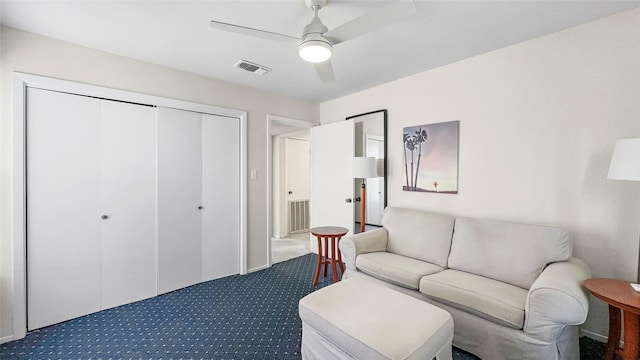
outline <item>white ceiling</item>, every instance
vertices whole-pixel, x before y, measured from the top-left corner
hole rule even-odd
[[[215,20],[297,36],[313,16],[302,0],[275,1],[271,0],[244,1],[236,0],[183,1],[138,0],[134,1],[24,1],[0,0],[0,23],[6,26],[178,69],[265,90],[319,102],[328,100],[430,69],[540,36],[639,6],[640,1],[414,1],[418,13],[410,18],[357,38],[335,46],[332,60],[336,81],[324,84],[319,81],[312,65],[298,58],[296,47],[288,44],[210,29],[209,20]],[[390,1],[330,0],[320,12],[320,17],[326,26],[331,29]],[[241,58],[273,69],[267,74],[262,76],[231,67]]]

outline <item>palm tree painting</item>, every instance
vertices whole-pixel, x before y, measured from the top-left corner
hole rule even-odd
[[[403,191],[425,192],[457,194],[458,190],[458,163],[459,141],[459,120],[440,123],[409,127],[403,129],[404,174]]]

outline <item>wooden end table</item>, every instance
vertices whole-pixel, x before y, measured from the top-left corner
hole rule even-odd
[[[596,297],[607,303],[609,307],[609,333],[607,345],[607,349],[604,360],[614,360],[620,354],[623,360],[637,360],[639,352],[639,340],[640,324],[639,320],[640,310],[640,293],[633,290],[630,285],[630,282],[616,279],[592,278],[585,281],[584,286]],[[624,349],[620,352],[621,315],[621,311],[624,318]]]
[[[323,227],[315,227],[309,230],[311,234],[317,237],[318,251],[318,260],[315,274],[313,282],[313,286],[317,285],[322,265],[324,265],[324,276],[327,277],[327,266],[331,263],[333,275],[333,281],[334,283],[338,281],[336,264],[337,261],[343,274],[344,272],[344,266],[342,262],[341,255],[338,245],[339,245],[339,241],[348,231],[348,229],[343,227],[329,226],[325,226]],[[322,253],[322,241],[324,241],[324,257]],[[329,258],[329,248],[331,248],[331,255]]]

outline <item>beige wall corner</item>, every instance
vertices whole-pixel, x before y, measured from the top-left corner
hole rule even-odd
[[[640,136],[640,10],[635,9],[399,80],[320,104],[321,123],[335,122],[348,116],[382,108],[389,109],[389,204],[466,216],[565,226],[571,231],[575,255],[586,261],[596,277],[608,277],[635,280],[638,263],[638,243],[640,235],[640,187],[637,183],[607,180],[608,167],[615,140]],[[403,164],[401,135],[404,127],[460,120],[459,195],[405,193],[401,186]],[[583,328],[591,333],[607,335],[607,308],[602,302],[592,299],[590,315]]]

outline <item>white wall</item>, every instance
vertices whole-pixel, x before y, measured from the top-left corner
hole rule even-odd
[[[351,115],[383,108],[389,109],[389,204],[475,217],[564,226],[570,230],[574,244],[574,255],[587,261],[596,277],[610,277],[635,280],[638,263],[638,244],[640,233],[640,183],[606,180],[608,166],[615,139],[640,136],[640,10],[633,10],[560,32],[512,46],[320,104],[321,124],[339,121]],[[403,167],[401,133],[404,127],[460,119],[459,195],[402,192],[402,165]],[[607,308],[598,300],[592,300],[591,314],[583,330],[603,335],[607,333]]]
[[[275,114],[292,118],[301,119],[316,123],[318,119],[318,104],[258,90],[95,50],[8,28],[1,27],[0,50],[1,76],[0,119],[1,162],[0,195],[1,200],[0,220],[0,338],[10,337],[13,331],[12,314],[12,290],[13,286],[12,273],[12,218],[13,120],[11,116],[12,71],[16,71],[177,99],[248,111],[248,168],[258,170],[258,179],[248,181],[248,269],[258,268],[266,265],[268,256],[267,181],[267,114]]]

